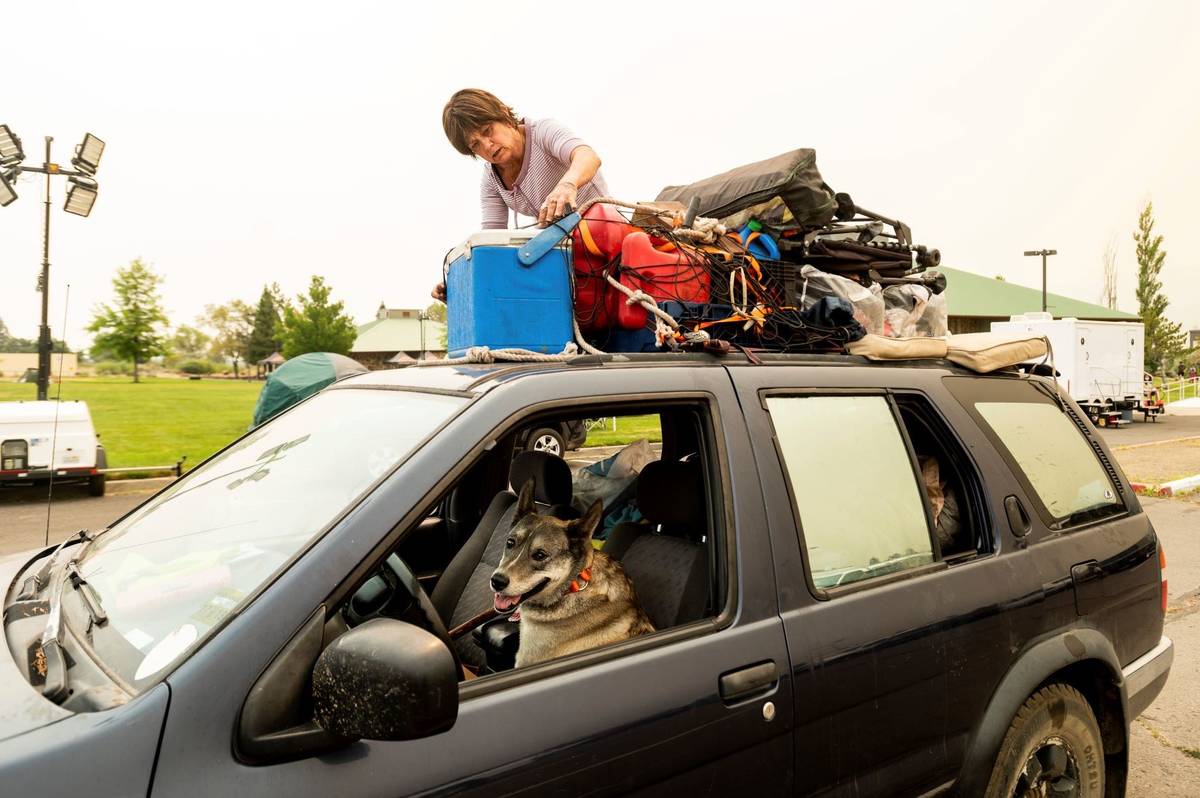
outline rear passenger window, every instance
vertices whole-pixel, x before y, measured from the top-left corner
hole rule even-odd
[[[814,588],[829,589],[926,565],[935,561],[923,497],[906,444],[887,399],[881,396],[828,396],[794,397],[772,396],[766,399],[798,516]]]
[[[1025,476],[1045,508],[1056,522],[1071,523],[1101,516],[1123,507],[1105,470],[1076,426],[1056,405],[1045,403],[982,401],[975,403],[976,410],[995,433]]]

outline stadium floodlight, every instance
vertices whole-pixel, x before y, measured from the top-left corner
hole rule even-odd
[[[9,176],[0,171],[0,207],[6,206],[17,199],[17,195],[10,181]]]
[[[104,141],[87,132],[81,144],[77,145],[75,155],[72,160],[72,164],[79,169],[89,175],[94,175],[97,170],[105,145]]]
[[[98,185],[95,180],[84,177],[69,177],[71,185],[68,191],[64,208],[66,212],[86,217],[90,214],[98,194]]]
[[[0,167],[6,167],[20,162],[25,159],[20,140],[10,129],[6,124],[0,124]]]

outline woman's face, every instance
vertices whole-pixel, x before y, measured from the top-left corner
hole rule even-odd
[[[467,142],[470,149],[476,156],[492,164],[503,167],[520,160],[523,156],[523,137],[517,128],[506,123],[492,122],[484,126],[470,135]]]

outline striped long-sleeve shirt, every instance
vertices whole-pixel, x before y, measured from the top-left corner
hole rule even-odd
[[[481,185],[482,229],[501,229],[508,226],[509,211],[536,218],[542,204],[556,185],[562,180],[569,167],[572,151],[586,143],[564,125],[554,119],[526,120],[522,121],[525,126],[525,152],[521,170],[510,190],[505,187],[493,165],[485,162]],[[591,181],[578,189],[577,202],[581,204],[589,200],[608,195],[608,187],[598,171]]]

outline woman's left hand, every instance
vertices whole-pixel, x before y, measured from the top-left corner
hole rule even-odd
[[[540,208],[538,218],[538,225],[542,227],[565,215],[575,208],[578,189],[571,181],[560,181],[553,189]]]

